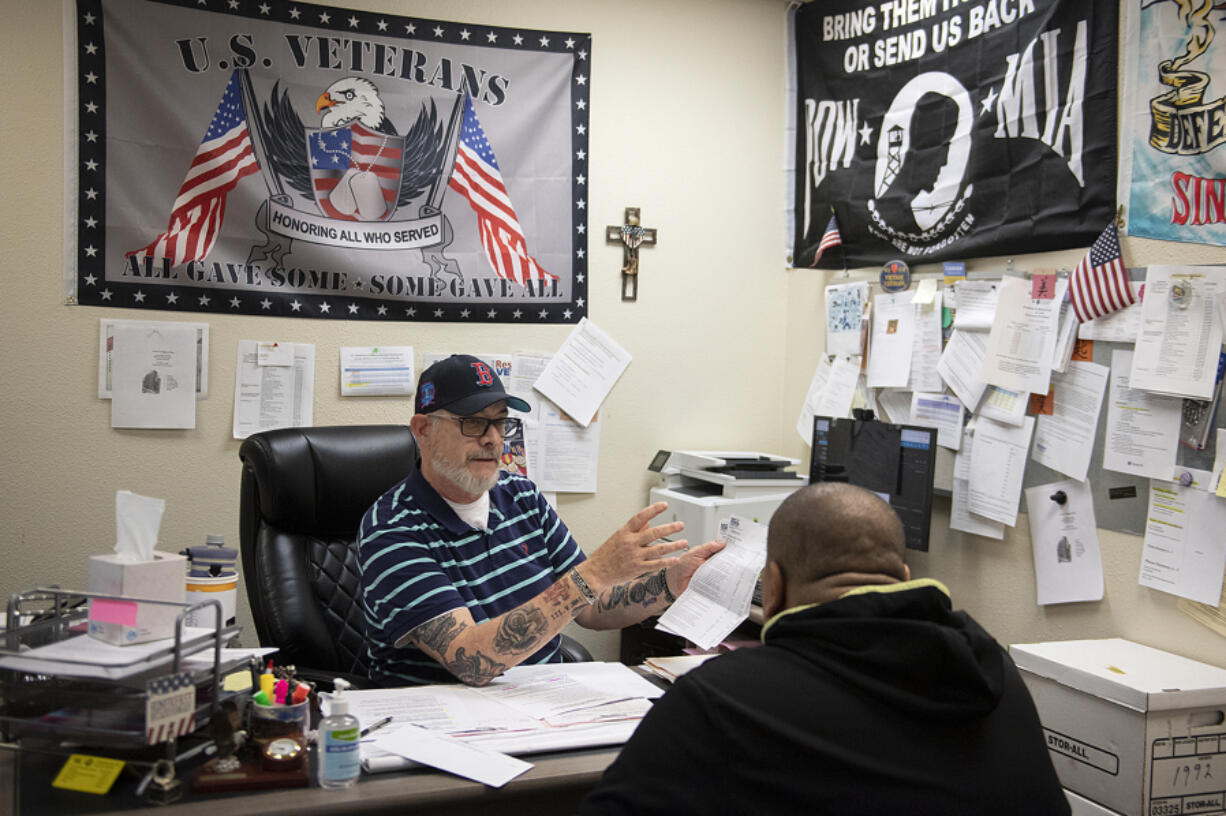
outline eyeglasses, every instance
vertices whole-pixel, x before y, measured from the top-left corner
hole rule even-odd
[[[433,414],[437,418],[448,419],[459,423],[461,434],[467,437],[479,438],[484,436],[492,426],[503,437],[513,436],[520,430],[522,423],[520,419],[510,417],[489,419],[482,417],[476,417],[468,416],[460,417],[443,414]]]

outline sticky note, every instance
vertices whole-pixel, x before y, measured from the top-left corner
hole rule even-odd
[[[90,602],[89,620],[126,626],[136,626],[138,607],[137,602],[95,598]]]
[[[80,754],[71,754],[51,784],[55,787],[99,795],[107,793],[117,778],[125,763],[121,760]]]

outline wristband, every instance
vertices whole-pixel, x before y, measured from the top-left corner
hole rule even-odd
[[[660,576],[663,587],[663,594],[666,601],[671,604],[677,600],[675,596],[671,592],[668,586],[667,579],[667,570],[661,569]]]
[[[597,597],[590,587],[576,569],[572,569],[569,574],[572,581],[580,594],[589,605],[595,604]]]

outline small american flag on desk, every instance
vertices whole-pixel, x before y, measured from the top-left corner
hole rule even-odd
[[[1116,224],[1112,222],[1105,229],[1073,272],[1070,278],[1069,289],[1072,306],[1079,322],[1086,322],[1106,316],[1133,304],[1136,300],[1123,262]]]
[[[196,689],[189,671],[149,679],[146,684],[146,709],[145,728],[146,744],[157,744],[191,732],[195,730]]]

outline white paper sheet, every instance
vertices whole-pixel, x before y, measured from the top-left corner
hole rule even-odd
[[[860,356],[864,353],[862,324],[866,317],[869,289],[867,281],[826,286],[825,292],[826,300],[826,353],[834,355]]]
[[[535,389],[548,398],[585,428],[589,426],[598,409],[630,362],[632,356],[586,317],[574,328],[562,346],[549,362],[534,385]]]
[[[412,346],[362,346],[358,347],[341,347],[339,356],[341,389],[341,396],[413,395],[415,389],[414,351]]]
[[[1066,371],[1071,359],[1077,338],[1079,323],[1070,301],[1065,300],[1060,308],[1059,325],[1056,342],[1053,352],[1052,371],[1062,373]]]
[[[98,393],[99,399],[112,399],[112,361],[114,349],[114,331],[117,326],[129,325],[150,326],[155,327],[163,325],[193,329],[196,333],[196,398],[199,400],[208,398],[209,382],[209,323],[185,322],[142,321],[101,318],[100,322],[99,343]]]
[[[1030,394],[1017,391],[1013,391],[996,386],[988,386],[979,408],[978,415],[983,416],[1008,425],[1020,426],[1025,416]]]
[[[1206,489],[1212,475],[1205,471],[1191,470],[1193,485],[1185,487],[1174,481],[1151,480],[1149,507],[1138,584],[1213,606],[1220,602],[1226,559],[1226,537],[1221,533],[1226,527],[1226,502]]]
[[[982,368],[987,345],[987,335],[980,332],[954,330],[938,363],[938,372],[945,383],[963,403],[967,410],[971,412],[975,411],[987,385],[982,377]]]
[[[601,421],[597,416],[585,428],[567,418],[550,401],[541,401],[539,409],[542,415],[536,430],[537,452],[529,462],[529,471],[540,490],[548,492],[570,492],[593,493],[597,490]]]
[[[1108,367],[1089,362],[1070,362],[1066,372],[1053,374],[1052,380],[1053,400],[1053,414],[1041,415],[1037,418],[1032,456],[1034,460],[1079,481],[1085,481],[1097,432],[1098,419],[1110,371]]]
[[[197,352],[197,331],[193,328],[172,323],[160,323],[156,325],[115,325],[112,364],[111,428],[139,428],[182,429],[195,427]]]
[[[508,393],[524,400],[531,406],[527,413],[509,409],[511,415],[520,417],[526,420],[539,421],[542,415],[540,408],[541,398],[532,387],[551,359],[553,355],[533,352],[518,352],[512,355],[510,374],[502,379]]]
[[[1142,328],[1137,340],[1130,379],[1131,388],[1203,400],[1212,399],[1223,334],[1221,323],[1216,316],[1216,299],[1226,283],[1226,267],[1159,266],[1148,266],[1142,310]],[[1191,285],[1191,296],[1185,308],[1181,308],[1171,300],[1171,289],[1177,283]]]
[[[970,464],[974,435],[968,426],[963,431],[962,440],[959,451],[955,454],[950,517],[950,528],[988,538],[1003,539],[1005,525],[1000,522],[973,514],[969,509],[969,488]]]
[[[363,768],[372,773],[412,767],[413,761],[380,748],[374,739],[385,731],[411,723],[464,740],[468,743],[512,754],[625,743],[637,725],[638,719],[551,726],[500,701],[488,690],[505,683],[547,681],[551,678],[580,680],[615,697],[653,699],[663,692],[621,663],[585,663],[514,667],[482,689],[455,684],[349,691],[346,695],[351,713],[366,727],[390,715],[395,722],[361,742]]]
[[[289,344],[293,349],[293,365],[258,365],[260,341],[240,340],[238,344],[235,380],[233,432],[234,439],[243,439],[256,432],[282,427],[309,426],[313,423],[313,404],[315,349],[313,344]]]
[[[971,512],[1003,523],[1009,526],[1015,526],[1026,459],[1034,425],[1034,417],[1026,417],[1021,427],[1004,425],[982,417],[976,422],[969,480],[970,486],[968,508]]]
[[[879,407],[888,421],[897,424],[906,424],[910,422],[911,412],[912,393],[909,391],[893,389],[882,389],[877,395],[877,402]]]
[[[998,295],[998,284],[990,281],[958,281],[954,285],[956,308],[954,323],[954,329],[980,331],[987,332],[992,326],[996,311]]]
[[[941,393],[913,393],[910,411],[910,424],[936,428],[938,432],[937,444],[952,450],[958,450],[961,443],[965,408],[955,396]]]
[[[937,370],[937,366],[943,349],[941,317],[942,311],[942,294],[938,291],[934,291],[928,304],[914,304],[915,320],[914,339],[910,374],[908,386],[911,390],[925,392],[940,392],[944,385]],[[925,282],[935,286],[935,280],[928,278]]]
[[[870,349],[866,374],[868,387],[907,387],[909,381],[914,337],[916,307],[911,302],[912,295],[907,292],[878,294],[874,299]]]
[[[1031,282],[1023,278],[1011,277],[1002,279],[995,320],[990,331],[981,375],[985,382],[1016,391],[1046,394],[1048,390],[1055,346],[1057,341],[1061,303],[1067,288],[1067,279],[1057,279],[1055,298],[1036,299],[1032,297]]]
[[[833,362],[827,383],[813,410],[816,415],[834,417],[850,417],[852,404],[860,376],[860,358],[856,357],[851,358],[839,357]]]
[[[375,738],[375,744],[381,749],[415,762],[449,772],[494,787],[499,787],[533,767],[530,763],[444,734],[409,724],[382,728]]]
[[[1133,363],[1133,351],[1115,350],[1112,355],[1107,422],[1105,433],[1102,468],[1162,480],[1171,479],[1176,460],[1182,408],[1181,398],[1154,394],[1130,387],[1130,373]]]
[[[1082,339],[1134,344],[1139,336],[1142,322],[1142,303],[1140,301],[1101,318],[1079,324],[1078,337]]]
[[[723,536],[725,548],[702,564],[695,572],[688,587],[658,620],[657,628],[682,636],[704,649],[713,648],[748,617],[753,592],[759,575],[765,564],[766,546],[766,528],[747,519],[731,516]]]
[[[1081,481],[1068,480],[1025,489],[1036,575],[1038,605],[1101,600],[1103,596],[1103,573],[1092,496],[1088,485]],[[1063,504],[1052,498],[1062,496]]]
[[[826,355],[822,355],[816,366],[803,402],[797,421],[796,428],[798,433],[806,445],[812,445],[813,427],[813,420],[819,401],[829,379],[831,368],[830,358]]]

